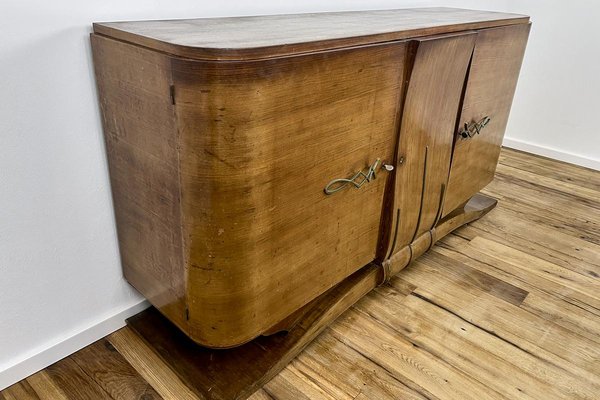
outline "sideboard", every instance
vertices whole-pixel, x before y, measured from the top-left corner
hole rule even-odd
[[[477,193],[493,179],[530,28],[528,16],[446,8],[417,9],[159,21],[96,23],[91,38],[123,269],[126,279],[193,341],[210,348],[233,348],[262,335],[291,329],[317,300],[366,267],[373,271],[369,288],[386,281],[431,247],[443,235],[491,210],[496,201]]]

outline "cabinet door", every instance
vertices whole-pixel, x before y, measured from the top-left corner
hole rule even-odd
[[[198,341],[213,347],[225,347],[240,344],[267,330],[375,258],[379,238],[382,204],[389,174],[381,165],[393,160],[398,129],[398,106],[404,90],[406,42],[389,43],[269,60],[230,62],[200,62],[178,59],[173,60],[174,93],[179,126],[182,192],[188,283],[189,322]]]
[[[441,202],[449,171],[455,125],[466,74],[475,41],[475,33],[468,32],[454,35],[426,38],[412,42],[414,59],[412,71],[410,75],[401,121],[399,141],[397,150],[394,194],[388,209],[389,217],[392,222],[388,247],[383,249],[387,258],[413,241],[416,237],[432,228],[439,216]],[[379,260],[384,255],[380,251]]]
[[[531,25],[513,25],[504,27],[484,30],[478,32],[458,127],[447,192],[442,214],[446,215],[464,203],[492,180],[494,175],[514,93]],[[470,128],[466,131],[465,124]]]

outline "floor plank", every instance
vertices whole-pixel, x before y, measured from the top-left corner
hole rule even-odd
[[[152,387],[125,359],[113,346],[108,340],[103,339],[85,348],[71,356],[72,360],[90,377],[114,399],[119,400],[141,399],[146,400],[158,400],[162,398]]]
[[[87,399],[110,400],[115,400],[77,365],[70,356],[46,368],[46,371],[50,378],[63,393],[68,399]]]
[[[130,328],[126,327],[116,332],[109,336],[108,340],[149,384],[166,400],[200,400],[181,380],[173,371],[168,368],[162,359],[137,335]]]
[[[391,374],[409,387],[413,387],[421,393],[431,393],[425,397],[473,400],[485,398],[492,399],[501,399],[501,395],[462,372],[456,367],[435,356],[425,349],[411,343],[408,339],[377,320],[353,308],[338,320],[332,329],[338,339],[383,367]]]
[[[444,239],[432,249],[432,253],[444,254],[473,268],[487,273],[530,292],[537,291],[545,296],[554,297],[562,302],[573,305],[587,311],[592,315],[600,316],[600,301],[548,279],[543,276],[531,272],[525,269],[520,269],[516,266],[482,252],[473,246],[469,246],[469,241],[459,236],[463,234],[464,230],[460,230],[454,235],[450,235]]]
[[[515,150],[504,148],[500,154],[499,164],[521,169],[535,174],[541,176],[549,177],[574,184],[581,187],[586,187],[600,192],[600,179],[589,179],[597,175],[596,171],[543,157]]]
[[[34,388],[33,389],[26,379],[13,385],[0,393],[0,399],[5,400],[37,400],[41,399],[38,395]]]
[[[487,386],[507,398],[538,399],[562,399],[566,396],[564,392],[553,386],[548,387],[543,380],[524,371],[520,363],[514,363],[499,356],[494,348],[499,340],[450,313],[414,295],[409,296],[399,302],[394,294],[394,288],[382,288],[377,295],[368,299],[360,309],[377,320],[385,319],[383,323],[407,338],[415,345],[425,350],[480,382],[486,382]],[[390,315],[388,309],[396,309],[400,311]]]
[[[63,392],[57,384],[52,380],[48,374],[47,370],[43,370],[27,378],[26,380],[34,389],[41,400],[64,400],[68,399],[67,395]]]
[[[502,201],[504,196],[512,198],[521,203],[532,207],[539,213],[562,213],[595,230],[600,224],[599,218],[593,218],[598,214],[598,209],[582,203],[572,196],[561,196],[534,185],[529,182],[515,179],[501,175],[497,175],[494,179],[483,191],[483,193],[494,197]]]
[[[427,253],[386,284],[373,291],[340,317],[279,374],[249,398],[254,400],[323,399],[361,400],[372,399],[448,400],[527,399],[598,399],[600,391],[600,214],[600,172],[590,170],[512,150],[503,149],[496,178],[483,192],[499,199],[499,206],[483,218],[457,230],[443,239]],[[177,375],[131,330],[125,328],[0,392],[0,400],[138,399],[198,400]]]
[[[481,329],[513,345],[516,350],[529,352],[549,364],[562,367],[564,371],[579,376],[587,384],[600,384],[600,376],[594,372],[600,370],[600,348],[590,341],[565,329],[559,325],[552,323],[507,302],[499,302],[492,296],[462,282],[456,282],[444,276],[442,271],[436,268],[431,256],[426,254],[422,260],[417,260],[413,268],[408,268],[402,278],[410,282],[427,280],[428,284],[417,288],[414,293]]]
[[[330,331],[326,331],[320,338],[308,347],[298,359],[311,371],[312,379],[319,384],[325,381],[327,386],[333,385],[354,398],[361,394],[373,399],[392,399],[423,400],[427,399],[422,394],[408,387],[395,378],[379,365],[337,339]]]
[[[495,241],[501,240],[505,245],[536,254],[536,256],[586,275],[594,277],[600,277],[600,255],[597,251],[598,245],[564,233],[559,230],[528,220],[526,216],[519,215],[499,208],[498,213],[494,213],[477,225],[477,229],[487,232]],[[485,236],[480,233],[476,233],[472,236]]]

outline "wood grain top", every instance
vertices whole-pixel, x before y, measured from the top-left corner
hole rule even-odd
[[[94,23],[94,33],[144,46],[177,56],[197,59],[218,60],[271,58],[280,56],[423,36],[528,22],[530,17],[524,15],[450,8],[416,8],[410,9],[340,12],[239,17]]]

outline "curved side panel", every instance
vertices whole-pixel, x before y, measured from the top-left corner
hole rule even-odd
[[[177,129],[175,113],[169,97],[170,77],[170,59],[165,55],[142,48],[93,34],[91,39],[106,148],[122,266],[125,278],[157,308],[183,331],[187,331],[187,322],[185,318],[185,283],[181,231],[181,217],[179,183],[179,167],[177,161]]]
[[[357,171],[365,171],[378,159],[384,161],[392,159],[396,142],[398,104],[401,93],[406,44],[401,42],[264,61],[244,62],[206,62],[172,59],[174,94],[179,125],[182,202],[189,315],[190,337],[208,347],[229,347],[241,344],[261,334],[375,258],[387,172],[377,167],[374,178],[359,188],[350,186],[331,195],[324,194],[324,188],[332,179],[352,177]]]

